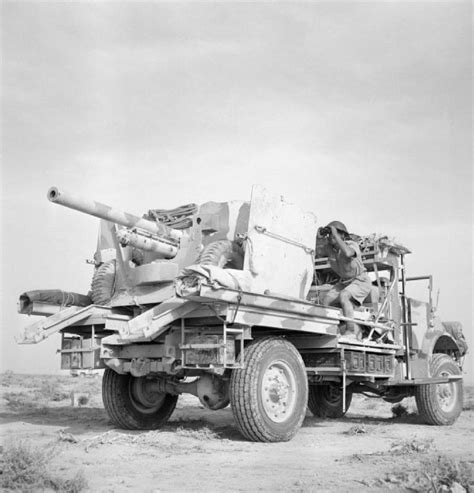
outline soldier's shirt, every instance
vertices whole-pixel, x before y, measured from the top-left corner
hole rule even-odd
[[[343,282],[349,282],[355,279],[366,280],[367,276],[365,266],[363,265],[360,248],[357,243],[351,240],[346,240],[345,243],[355,251],[354,256],[347,258],[342,251],[338,250],[337,251],[332,248],[328,248],[328,259],[331,267],[339,276]]]

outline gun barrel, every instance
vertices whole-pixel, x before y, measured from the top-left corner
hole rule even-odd
[[[145,230],[153,234],[166,236],[178,241],[183,236],[183,232],[169,227],[163,224],[157,223],[111,207],[101,203],[91,200],[60,190],[56,187],[51,187],[47,193],[47,197],[50,201],[64,206],[129,228],[137,227]]]

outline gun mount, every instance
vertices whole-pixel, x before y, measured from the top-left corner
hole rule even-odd
[[[209,244],[218,241],[228,241],[234,254],[239,250],[238,237],[246,232],[249,218],[249,203],[240,201],[219,203],[210,202],[197,206],[189,204],[175,210],[180,221],[176,221],[177,228],[169,227],[162,219],[170,216],[166,211],[158,210],[159,214],[149,211],[147,217],[141,217],[51,186],[47,193],[48,200],[54,203],[101,219],[97,248],[94,257],[95,270],[92,282],[91,296],[94,303],[102,305],[127,306],[160,302],[172,296],[172,284],[181,269],[198,261],[201,254]],[[243,255],[241,255],[236,267],[241,268]],[[224,263],[232,263],[233,259],[228,256]]]

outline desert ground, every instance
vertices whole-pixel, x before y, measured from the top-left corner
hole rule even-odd
[[[4,491],[14,490],[27,491],[157,492],[280,491],[290,492],[401,491],[423,491],[452,492],[473,491],[474,445],[474,387],[465,387],[464,411],[453,426],[435,427],[422,424],[414,413],[416,408],[411,399],[406,399],[398,406],[362,396],[355,396],[351,408],[343,419],[323,420],[308,413],[302,428],[294,439],[288,443],[265,444],[245,441],[234,426],[231,408],[209,412],[192,396],[181,396],[177,407],[168,424],[158,431],[128,431],[115,428],[109,421],[101,401],[101,376],[89,377],[21,375],[8,372],[1,375],[1,435],[0,484]]]

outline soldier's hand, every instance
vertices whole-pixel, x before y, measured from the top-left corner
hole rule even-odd
[[[338,235],[337,229],[333,226],[330,226],[330,228],[332,236],[337,237]]]

